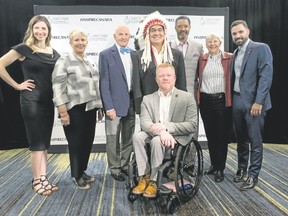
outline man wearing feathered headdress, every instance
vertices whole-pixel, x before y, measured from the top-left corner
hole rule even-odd
[[[145,95],[153,93],[158,90],[158,86],[155,80],[156,71],[156,67],[162,63],[169,63],[173,65],[175,69],[176,73],[176,82],[175,87],[182,90],[186,90],[186,80],[184,60],[183,55],[180,51],[171,48],[169,43],[168,36],[168,23],[164,16],[157,11],[156,11],[148,15],[141,23],[136,38],[140,47],[143,49],[138,52],[138,54],[141,59],[141,66],[138,67],[137,71],[133,71],[133,77],[134,75],[133,83],[136,94],[135,95],[142,98]],[[136,113],[140,113],[140,105],[142,100],[136,97],[135,102],[135,107]]]

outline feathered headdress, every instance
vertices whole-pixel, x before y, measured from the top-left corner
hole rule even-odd
[[[149,38],[149,35],[150,27],[154,25],[162,25],[165,33],[165,36],[163,45],[162,49],[163,53],[163,58],[162,62],[165,63],[172,63],[173,59],[172,51],[168,40],[168,30],[167,28],[169,24],[168,23],[164,16],[159,13],[160,12],[156,11],[152,13],[147,15],[145,19],[140,24],[140,26],[136,35],[136,39],[137,39],[140,46],[144,48],[143,54],[141,58],[142,69],[143,68],[145,72],[150,63],[152,59],[151,54],[151,46]]]

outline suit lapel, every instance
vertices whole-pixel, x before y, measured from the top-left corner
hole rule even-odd
[[[153,99],[153,110],[154,110],[156,111],[151,113],[155,113],[155,123],[161,122],[160,121],[160,114],[159,110],[160,106],[160,98],[157,91],[156,93],[155,91]]]
[[[154,76],[155,78],[156,76],[156,64],[154,60],[154,58],[152,58],[152,60],[149,65],[147,69],[147,71],[151,71],[151,72]]]
[[[245,68],[246,64],[251,52],[253,45],[251,40],[247,46],[243,59],[241,67],[240,77],[242,75]]]
[[[174,112],[178,99],[178,92],[176,88],[175,88],[172,94],[172,96],[170,105],[169,112],[168,121],[171,122],[173,115],[173,113],[176,113]]]
[[[186,56],[185,54],[184,60],[187,58],[191,58],[194,56],[192,54],[194,53],[194,49],[195,49],[193,45],[192,46],[192,42],[189,38],[188,41],[188,45],[189,43],[188,48],[186,52]]]
[[[120,70],[120,71],[122,75],[125,79],[127,82],[126,77],[124,66],[122,62],[121,58],[116,45],[115,44],[112,50],[113,52],[113,57],[118,66],[119,66]]]

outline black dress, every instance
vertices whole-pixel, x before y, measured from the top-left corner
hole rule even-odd
[[[30,150],[35,151],[40,151],[49,149],[54,119],[54,105],[52,99],[53,95],[51,77],[55,64],[60,55],[53,48],[53,54],[42,53],[40,52],[35,52],[29,47],[23,43],[11,48],[15,50],[23,56],[25,56],[25,60],[21,62],[21,65],[24,76],[24,80],[30,79],[34,80],[35,88],[31,91],[25,90],[20,93],[20,102],[21,110],[25,125]]]

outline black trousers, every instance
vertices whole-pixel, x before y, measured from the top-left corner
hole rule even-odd
[[[228,114],[232,111],[227,109],[225,105],[225,93],[212,94],[200,93],[200,111],[203,122],[208,144],[209,153],[210,157],[211,165],[217,170],[223,171],[225,168],[228,146],[228,141],[231,129],[227,128],[233,125],[228,123],[229,118]]]
[[[67,126],[63,126],[66,138],[67,138],[68,144],[70,162],[71,172],[71,176],[76,178],[80,178],[85,170],[86,170],[89,159],[90,154],[94,139],[96,123],[96,113],[97,109],[90,110],[85,112],[86,102],[85,104],[77,105],[72,108],[68,111],[70,118],[70,124]]]

